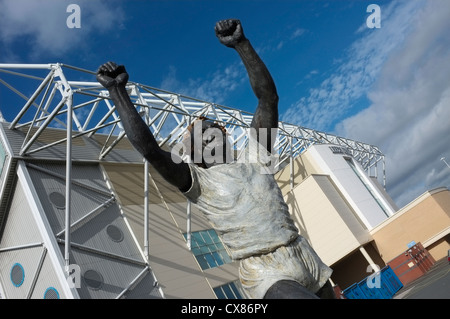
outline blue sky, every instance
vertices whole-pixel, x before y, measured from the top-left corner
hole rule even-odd
[[[132,81],[252,112],[257,104],[245,71],[236,52],[221,45],[214,35],[214,23],[220,19],[237,18],[241,20],[245,33],[268,67],[276,83],[280,99],[280,118],[287,122],[339,135],[378,146],[386,156],[387,190],[399,206],[403,206],[427,190],[441,186],[450,187],[450,170],[440,158],[445,157],[450,163],[450,36],[450,0],[400,0],[396,1],[374,0],[302,0],[226,0],[140,0],[119,1],[81,0],[0,0],[0,63],[44,63],[59,62],[92,70],[109,60],[125,65]],[[71,29],[66,26],[68,4],[79,4],[81,12],[81,27]],[[366,21],[370,14],[366,10],[369,4],[377,4],[381,9],[381,28],[368,28]],[[15,115],[0,101],[0,109],[8,121]]]

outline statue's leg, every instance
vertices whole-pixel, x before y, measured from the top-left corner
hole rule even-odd
[[[281,280],[272,285],[267,292],[264,297],[266,299],[319,299],[319,297],[301,285],[297,282],[289,280]]]
[[[336,295],[330,281],[327,281],[325,284],[316,294],[319,298],[324,299],[336,299]]]

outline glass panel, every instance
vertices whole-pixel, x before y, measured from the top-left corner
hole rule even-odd
[[[222,260],[225,262],[223,263],[231,263],[232,261],[231,257],[228,254],[225,250],[221,250],[220,252],[219,250],[219,254],[222,256]]]
[[[207,246],[204,246],[200,247],[200,249],[202,254],[210,253],[211,251],[211,249]]]
[[[215,247],[217,247],[217,250],[225,250],[225,248],[223,244],[221,243],[223,242],[217,242],[219,243],[215,243]]]
[[[234,293],[237,299],[242,299],[242,296],[235,284],[233,281],[231,284],[230,282],[230,286]]]
[[[191,248],[194,248],[199,249],[199,247],[198,243],[194,240],[193,241],[191,237]]]
[[[204,244],[204,242],[200,232],[194,232],[190,235],[193,237],[191,237],[193,241],[197,242],[199,246],[205,245]]]
[[[215,230],[208,230],[208,232],[212,239],[214,243],[221,243],[220,239]]]
[[[384,206],[372,188],[372,186],[366,182],[365,178],[362,176],[358,169],[355,165],[352,159],[348,158],[345,158],[345,159],[354,172],[371,195],[374,198],[378,205],[386,216],[389,217],[389,214],[387,213],[388,209]]]
[[[208,232],[202,232],[202,236],[204,241],[206,245],[213,245],[213,241],[210,236]]]
[[[196,256],[197,260],[199,263],[201,268],[204,269],[208,269],[210,268],[207,261],[206,260],[205,256],[203,255],[199,255],[201,256]]]
[[[218,287],[217,287],[213,289],[218,299],[243,299],[243,296],[240,291],[235,282],[231,282]]]
[[[232,262],[231,258],[228,254],[216,232],[213,229],[201,231],[191,233],[191,250],[195,257],[196,256],[199,263],[202,269],[206,269],[216,267],[228,263]],[[182,235],[187,239],[187,233]]]
[[[217,266],[217,264],[213,256],[211,256],[213,255],[209,253],[204,255],[211,269],[212,268]]]
[[[228,284],[221,287],[223,288],[225,295],[226,295],[228,299],[235,299],[234,293],[233,292],[230,288]]]
[[[227,299],[227,298],[223,292],[221,288],[222,287],[217,287],[213,289],[218,299]]]
[[[217,252],[212,252],[212,254],[214,257],[216,261],[219,266],[224,264],[224,262],[221,257],[219,253]]]

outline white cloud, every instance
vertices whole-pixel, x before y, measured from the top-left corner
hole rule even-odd
[[[267,52],[278,51],[282,50],[285,46],[292,42],[294,42],[299,38],[303,36],[308,31],[303,28],[297,28],[293,30],[289,28],[286,32],[272,39],[266,39],[261,46],[261,44],[257,47],[255,49],[259,54],[263,54]]]
[[[450,2],[437,0],[426,2],[424,7],[408,15],[404,15],[405,2],[397,8],[397,15],[411,21],[410,30],[382,64],[376,84],[367,95],[371,103],[370,107],[350,118],[343,120],[337,127],[338,134],[370,143],[379,146],[386,156],[387,182],[388,192],[396,201],[399,206],[403,206],[425,191],[435,187],[450,186],[450,171],[440,160],[441,156],[450,156],[450,127],[448,120],[450,116],[450,84],[449,80],[450,68],[450,39],[447,34],[450,29]]]
[[[306,30],[302,28],[297,28],[297,30],[296,28],[292,34],[291,33],[290,40],[292,40],[301,36],[306,32]]]
[[[348,50],[345,61],[318,87],[311,89],[309,95],[298,100],[283,116],[283,120],[316,129],[331,131],[334,126],[336,134],[378,146],[386,156],[387,191],[400,207],[429,189],[442,186],[450,187],[450,169],[439,160],[443,155],[450,159],[450,127],[448,120],[450,116],[450,38],[447,33],[450,28],[450,2],[446,0],[426,0],[408,1],[391,1],[388,6],[383,6],[381,14],[382,24],[381,29],[371,29],[359,28],[355,34],[360,37]],[[352,106],[363,96],[370,101],[369,107],[350,117],[345,118],[346,112],[352,111]]]
[[[403,2],[400,7],[396,1],[382,8],[382,15],[383,27],[379,29],[372,29],[366,28],[361,37],[351,45],[346,55],[346,61],[339,65],[334,73],[324,80],[319,87],[311,89],[309,95],[301,98],[288,109],[282,117],[285,121],[321,130],[333,130],[334,125],[349,111],[356,100],[366,95],[378,76],[383,64],[391,53],[396,50],[403,41],[406,34],[410,31],[410,27],[414,20],[414,13],[423,5],[423,1],[413,1]],[[401,6],[401,12],[398,11]]]
[[[67,6],[75,1],[51,0],[0,0],[0,40],[2,44],[10,46],[12,44],[22,41],[28,41],[32,49],[29,53],[30,56],[35,57],[52,54],[61,54],[83,45],[83,40],[93,32],[105,32],[115,27],[119,27],[124,19],[122,11],[117,5],[111,6],[111,2],[108,6],[105,1],[95,1],[81,0],[74,2],[80,6],[81,16],[81,28],[77,29],[68,28],[66,21],[72,12],[67,12]],[[9,56],[15,56],[17,53],[9,51]]]
[[[277,50],[281,50],[284,45],[284,41],[280,41],[276,47]]]
[[[229,94],[233,91],[246,80],[246,76],[244,72],[243,67],[240,63],[234,63],[222,69],[217,70],[213,73],[201,79],[195,79],[191,78],[186,80],[180,80],[177,76],[177,72],[175,67],[171,66],[166,76],[163,80],[160,86],[166,90],[183,94],[192,97],[206,101],[219,104],[223,103]]]

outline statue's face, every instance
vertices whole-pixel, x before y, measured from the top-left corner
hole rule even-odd
[[[184,140],[185,145],[187,150],[190,150],[191,161],[201,167],[207,168],[215,165],[227,163],[232,161],[231,149],[228,142],[227,135],[223,127],[209,120],[200,120],[195,121],[188,130],[188,132]]]

